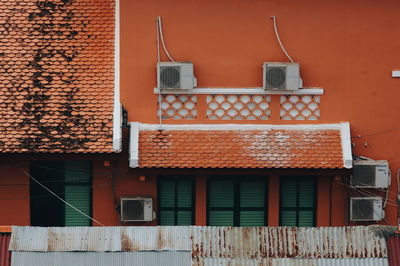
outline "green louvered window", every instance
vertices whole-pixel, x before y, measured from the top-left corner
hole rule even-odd
[[[296,176],[292,177],[282,177],[280,188],[280,226],[315,226],[316,206],[316,178],[312,177],[307,178],[300,176]]]
[[[175,179],[163,177],[160,177],[158,184],[158,219],[159,225],[194,225],[194,182],[191,178],[185,179]]]
[[[78,209],[86,215],[91,216],[92,182],[91,184],[92,174],[92,167],[90,161],[31,161],[30,166],[30,174],[38,181],[67,202]],[[33,180],[30,181],[30,189],[31,225],[40,226],[90,226],[92,221],[86,217],[57,198],[46,190]]]
[[[241,178],[239,179],[214,180],[212,179],[208,181],[208,217],[207,215],[208,225],[213,226],[262,226],[266,225],[266,217],[267,211],[265,207],[266,199],[266,180],[259,179]]]
[[[91,165],[90,161],[65,161],[64,165],[65,177],[65,200],[72,205],[84,213],[90,216],[91,212],[91,197],[92,193],[91,178]],[[65,226],[91,226],[91,220],[84,216],[80,213],[74,209],[67,205],[65,207]]]

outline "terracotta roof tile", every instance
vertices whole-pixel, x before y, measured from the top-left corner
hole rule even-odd
[[[161,168],[344,168],[341,134],[340,130],[331,129],[323,130],[278,130],[271,129],[267,130],[177,130],[155,131],[139,131],[139,167],[144,168],[156,167]]]
[[[114,79],[114,36],[115,4],[114,0],[95,1],[91,0],[61,0],[47,1],[25,0],[2,0],[0,15],[0,151],[4,153],[14,152],[84,152],[89,153],[112,152],[112,134]]]

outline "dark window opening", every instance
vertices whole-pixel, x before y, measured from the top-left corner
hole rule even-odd
[[[92,195],[92,167],[90,161],[30,161],[30,175],[57,195],[87,215],[91,217]],[[30,200],[31,222],[31,226],[91,226],[91,220],[80,213],[57,198],[33,180],[31,178],[30,183]]]
[[[280,226],[300,226],[309,227],[315,226],[316,222],[316,186],[317,182],[315,177],[291,176],[286,176],[281,178],[280,189]]]
[[[265,226],[267,223],[267,210],[266,206],[267,196],[267,178],[248,178],[220,179],[211,179],[208,181],[207,198],[207,224],[211,226]]]
[[[195,206],[195,183],[193,179],[189,178],[182,178],[178,179],[165,177],[160,177],[158,183],[158,225],[179,225],[181,226],[194,224]]]

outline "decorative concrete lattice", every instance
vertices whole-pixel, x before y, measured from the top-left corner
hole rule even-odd
[[[320,111],[319,107],[320,103],[320,96],[310,95],[282,95],[280,98],[280,107],[281,105],[280,114],[280,118],[283,120],[318,120],[320,116]]]
[[[197,96],[193,95],[179,95],[167,94],[165,95],[161,95],[161,109],[162,119],[193,119],[197,118]],[[158,104],[158,108],[157,112],[159,118],[160,115],[160,109]]]
[[[270,105],[270,96],[266,95],[207,95],[207,119],[216,120],[229,120],[233,119],[238,120],[268,120],[271,114]]]

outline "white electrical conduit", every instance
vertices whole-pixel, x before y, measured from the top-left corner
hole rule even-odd
[[[157,62],[160,62],[160,39],[162,40],[163,48],[170,60],[174,62],[174,61],[170,56],[166,48],[163,37],[162,32],[161,18],[159,15],[156,20],[156,24],[157,42]],[[159,110],[159,130],[162,130],[162,109],[161,105],[162,103],[162,99],[161,90],[159,90],[158,100]]]
[[[158,19],[160,17],[157,17],[156,20],[156,26],[157,42],[157,62],[160,62],[160,38]]]
[[[170,55],[166,47],[163,35],[162,27],[161,16],[157,17],[157,26],[158,40],[161,40],[161,43],[163,47],[163,49],[167,56],[171,62],[175,62],[175,61]],[[159,42],[158,45],[159,47]]]
[[[271,18],[273,21],[275,34],[278,42],[281,48],[285,54],[292,63],[294,63],[294,61],[287,52],[284,47],[280,39],[277,27],[276,16],[271,16]]]

